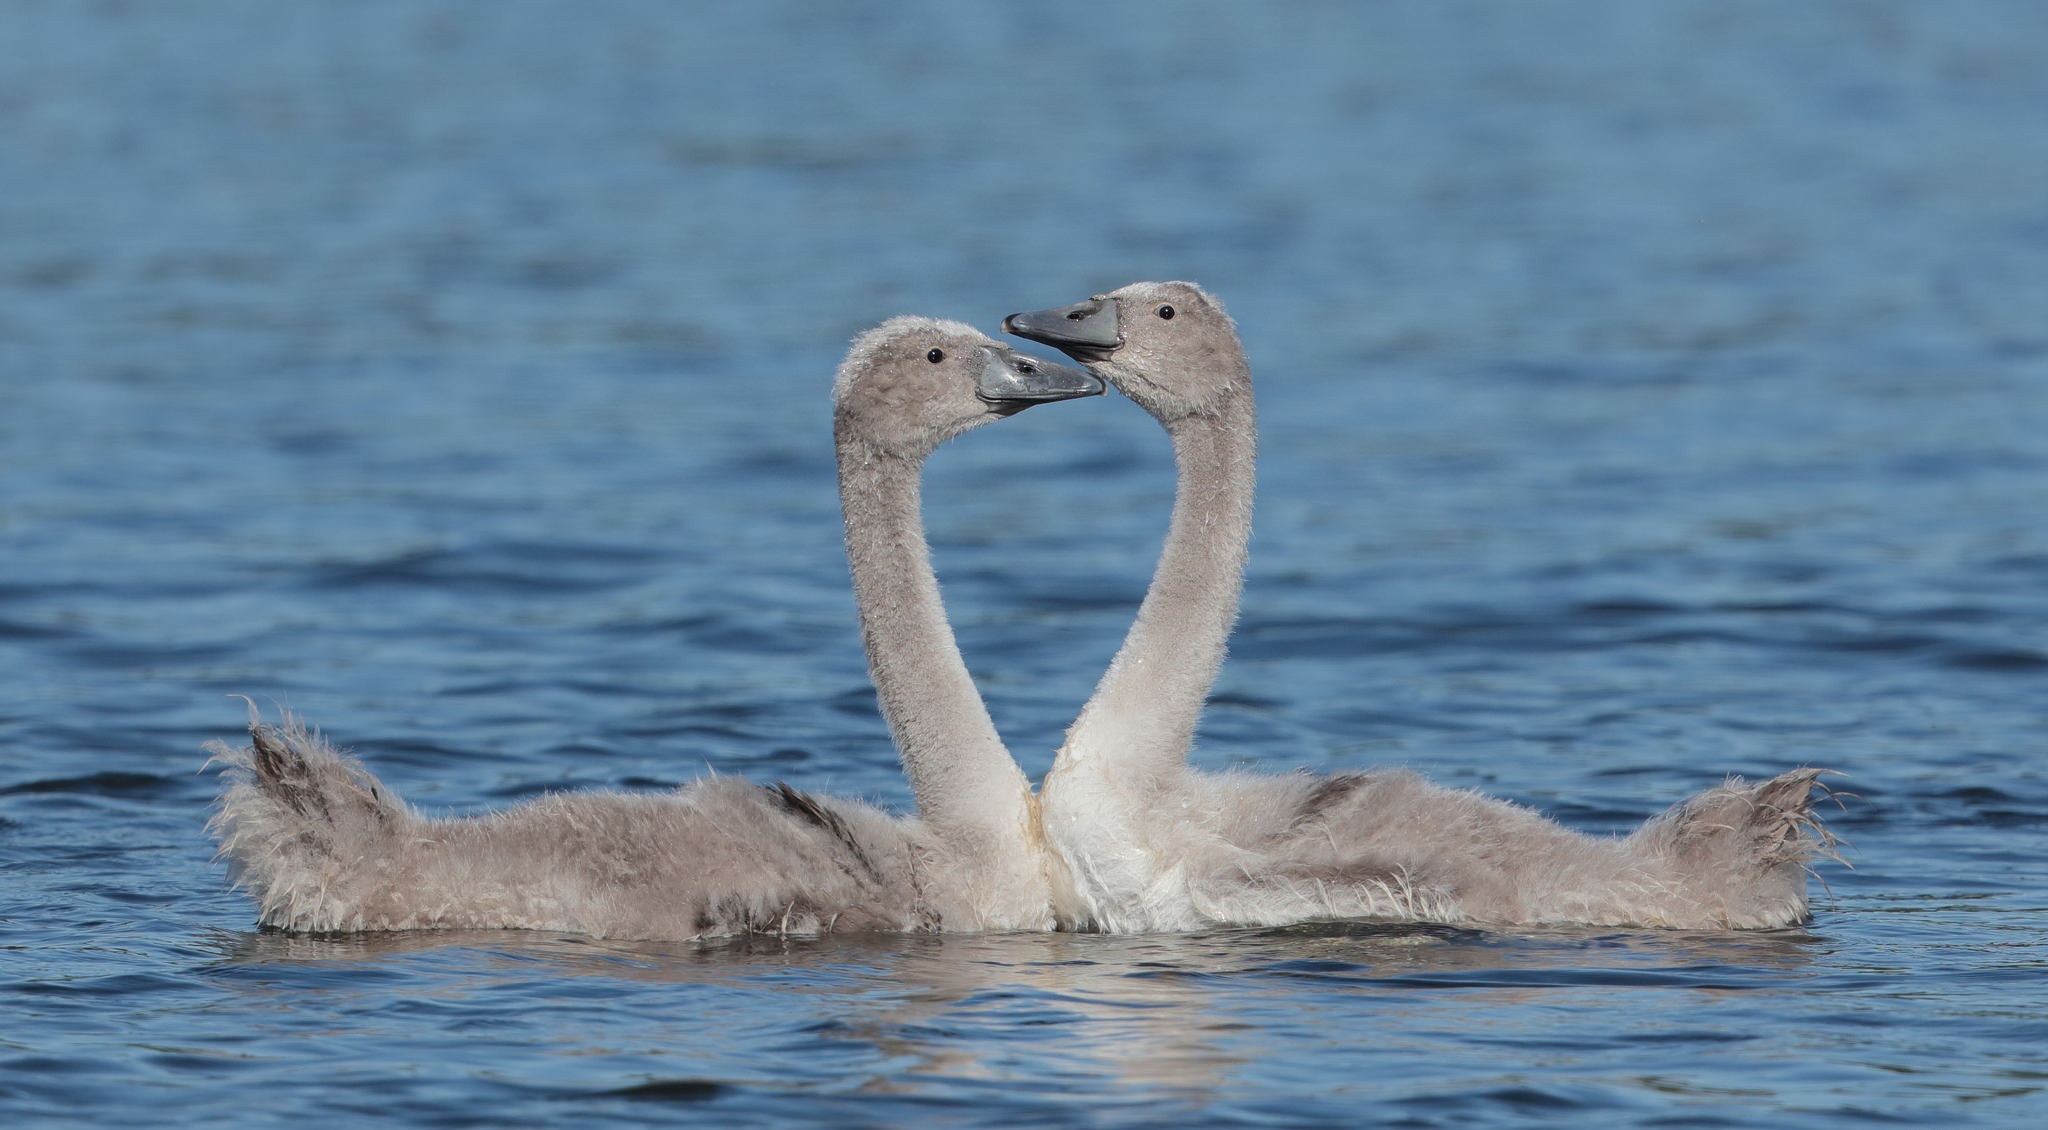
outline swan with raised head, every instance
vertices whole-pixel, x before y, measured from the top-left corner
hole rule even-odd
[[[1074,305],[1009,316],[1004,330],[1060,349],[1117,388],[1163,424],[1175,451],[1178,480],[1168,537],[1135,623],[1059,750],[1039,797],[1045,833],[1067,876],[1057,893],[1063,923],[1115,932],[1174,930],[1217,924],[1279,924],[1317,918],[1383,918],[1500,924],[1592,924],[1700,928],[1784,926],[1807,917],[1807,863],[1832,842],[1811,809],[1818,769],[1800,769],[1755,785],[1732,779],[1659,815],[1625,838],[1602,839],[1575,832],[1517,805],[1435,785],[1404,769],[1332,775],[1204,774],[1185,765],[1201,709],[1220,668],[1240,598],[1251,519],[1256,441],[1251,373],[1233,323],[1217,300],[1190,282],[1137,283]]]
[[[960,323],[900,316],[858,337],[837,373],[834,428],[848,553],[871,673],[916,799],[917,816],[898,819],[864,803],[712,776],[667,793],[584,792],[549,796],[479,818],[428,819],[417,814],[365,770],[288,715],[274,726],[252,714],[248,747],[211,746],[229,781],[211,826],[237,883],[253,893],[264,925],[309,932],[430,928],[535,928],[623,938],[687,938],[761,932],[1049,929],[1055,924],[1031,787],[1001,742],[963,663],[944,613],[921,522],[918,484],[924,459],[944,441],[1036,403],[1099,394],[1103,384],[1083,371],[1030,358]]]

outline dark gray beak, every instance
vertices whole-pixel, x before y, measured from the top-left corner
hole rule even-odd
[[[1116,303],[1112,298],[1098,296],[1087,301],[1067,306],[1009,315],[1001,325],[1005,332],[1057,348],[1075,360],[1085,363],[1107,360],[1123,343]]]
[[[1105,386],[1101,380],[1082,370],[1047,362],[999,345],[985,347],[983,363],[976,385],[977,396],[1004,414],[1013,414],[1033,404],[1104,394]]]

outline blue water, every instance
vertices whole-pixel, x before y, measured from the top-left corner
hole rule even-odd
[[[1285,4],[13,3],[0,6],[0,1125],[828,1125],[2037,1126],[2048,1120],[2048,57],[2048,7],[2030,3]],[[1772,934],[1496,933],[1342,924],[1162,937],[946,936],[627,945],[535,933],[311,938],[262,933],[209,854],[203,740],[237,735],[244,695],[302,712],[423,809],[475,813],[559,788],[672,786],[709,770],[909,803],[866,681],[838,539],[826,392],[847,339],[900,311],[995,322],[1144,277],[1204,282],[1237,316],[1259,380],[1263,480],[1243,621],[1196,754],[1202,764],[1326,770],[1396,764],[1541,807],[1580,829],[1617,831],[1727,774],[1832,765],[1847,866],[1821,865],[1811,926]],[[1153,422],[1115,398],[1038,409],[944,450],[929,470],[928,521],[961,642],[1012,748],[1036,776],[1127,625],[1164,528],[1172,466]]]

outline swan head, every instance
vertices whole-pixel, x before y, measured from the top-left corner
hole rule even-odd
[[[856,441],[873,451],[920,459],[956,435],[1039,403],[1103,394],[1104,381],[1082,370],[1030,357],[960,322],[901,315],[859,335],[839,369],[834,388],[835,428],[842,441]]]
[[[1003,331],[1057,348],[1087,367],[1162,421],[1213,414],[1222,403],[1250,392],[1250,374],[1234,324],[1219,300],[1192,282],[1138,282],[1072,305],[1010,315],[1003,321]]]

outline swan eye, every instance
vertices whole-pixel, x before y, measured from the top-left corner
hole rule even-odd
[[[1171,320],[1175,315],[1175,310],[1173,306],[1169,304],[1163,304],[1157,310],[1158,316],[1163,320]]]
[[[944,350],[937,348],[933,348],[927,354],[927,360],[933,364],[937,364],[943,361],[945,357]]]

